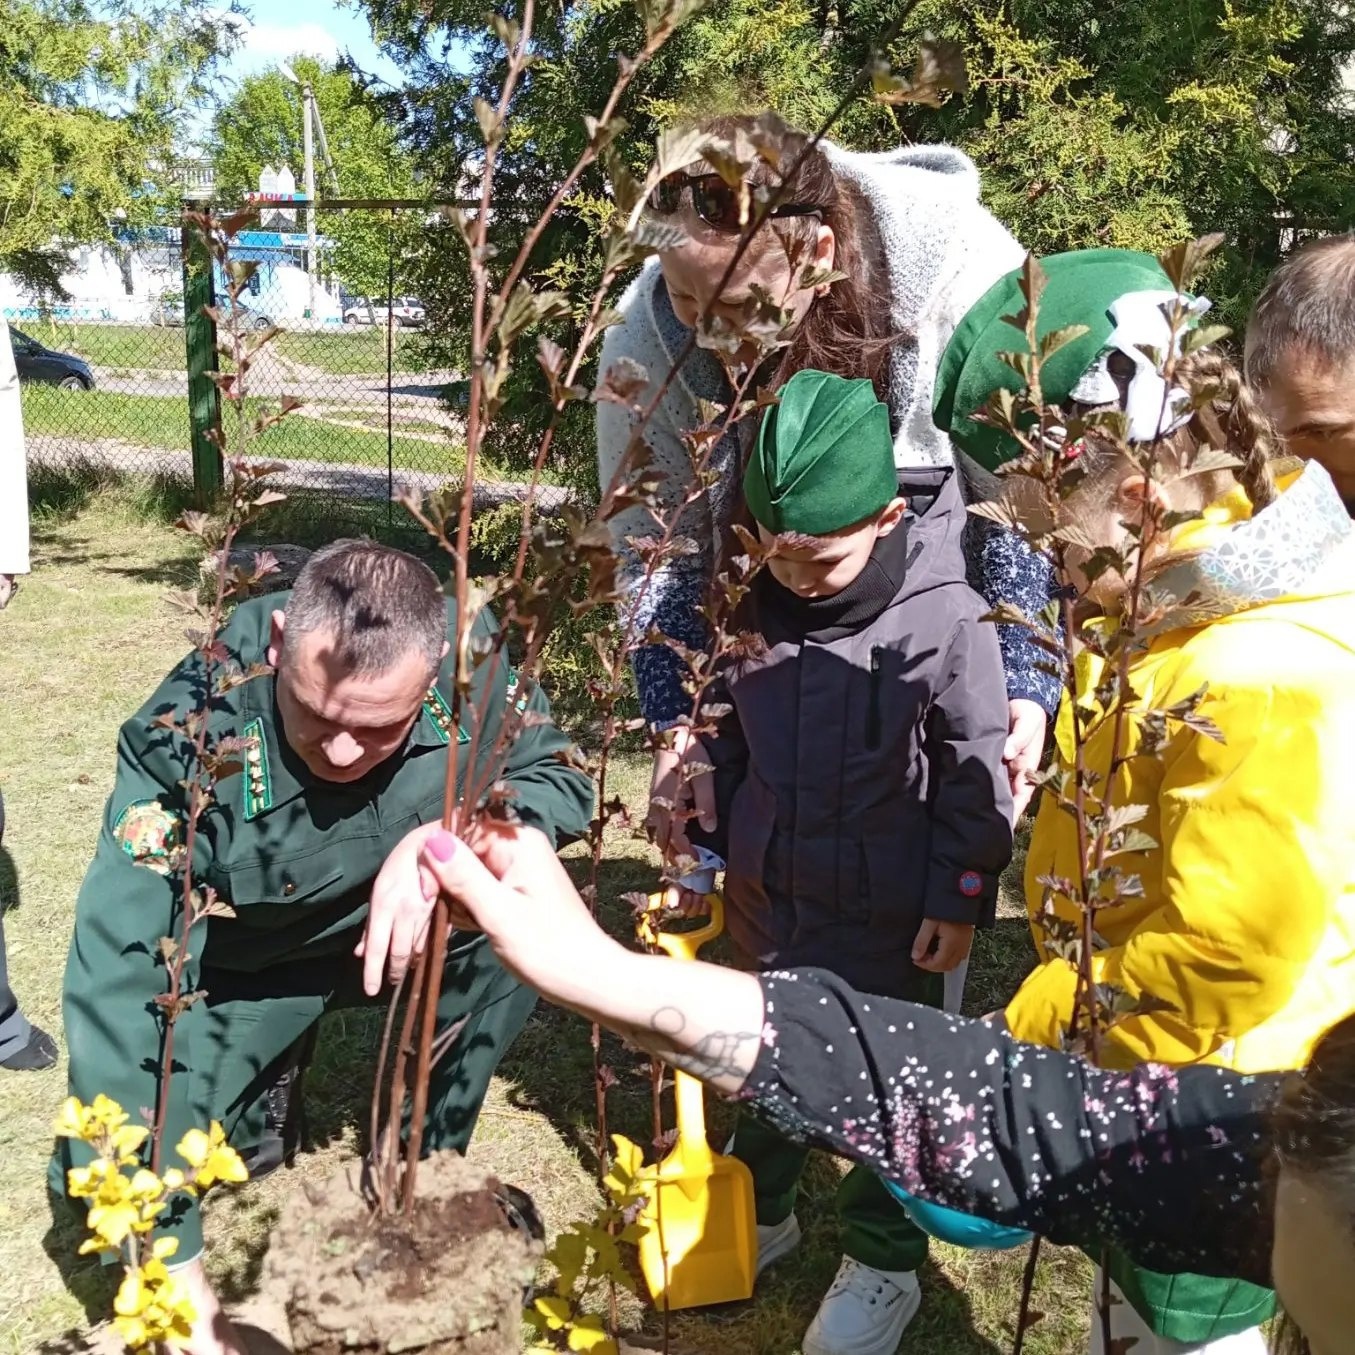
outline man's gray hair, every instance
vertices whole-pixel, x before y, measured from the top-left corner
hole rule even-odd
[[[301,569],[285,608],[285,640],[320,631],[335,637],[335,658],[358,677],[384,673],[413,649],[426,660],[430,675],[439,666],[448,623],[446,597],[433,569],[403,551],[366,539],[344,539],[316,551]]]
[[[1355,233],[1315,239],[1296,250],[1271,274],[1251,314],[1247,327],[1245,363],[1247,381],[1257,389],[1267,387],[1283,354],[1294,347],[1340,368],[1355,359]]]

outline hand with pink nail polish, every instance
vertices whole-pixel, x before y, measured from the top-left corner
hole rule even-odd
[[[552,842],[537,829],[486,819],[473,826],[464,842],[440,831],[423,839],[422,869],[451,900],[454,910],[486,935],[498,958],[515,976],[549,996],[560,998],[565,975],[587,975],[591,983],[608,953],[621,949],[598,927],[558,859]]]

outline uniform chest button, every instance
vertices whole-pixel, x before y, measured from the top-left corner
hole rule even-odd
[[[283,886],[282,892],[285,897],[289,897],[296,892],[296,884],[291,881],[287,881]]]

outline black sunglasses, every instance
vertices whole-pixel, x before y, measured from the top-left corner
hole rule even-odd
[[[684,192],[690,191],[692,207],[701,220],[717,231],[737,234],[741,229],[739,192],[716,173],[693,175],[682,172],[675,172],[664,177],[653,189],[647,201],[648,209],[656,216],[671,216],[679,210]],[[806,204],[780,204],[766,213],[766,218],[783,218],[809,216],[823,217],[823,208]]]

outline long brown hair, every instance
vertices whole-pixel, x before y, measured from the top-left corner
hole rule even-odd
[[[889,349],[896,336],[890,326],[889,285],[881,237],[863,198],[851,184],[836,175],[824,150],[801,131],[790,129],[781,149],[781,161],[789,168],[802,161],[787,179],[758,157],[746,178],[752,186],[783,187],[782,202],[817,206],[835,238],[834,270],[846,275],[815,299],[798,326],[790,345],[783,350],[768,384],[775,390],[801,369],[818,369],[848,378],[870,378],[880,399],[889,403]],[[754,135],[759,120],[751,115],[720,115],[698,121],[697,130],[725,141]],[[789,218],[772,221],[761,229],[774,229],[787,237],[807,230],[812,218]]]
[[[850,379],[868,378],[881,402],[890,404],[890,350],[897,337],[891,326],[890,287],[881,237],[864,199],[850,183],[836,175],[826,153],[803,132],[789,127],[782,136],[779,160],[794,172],[785,178],[758,156],[746,178],[753,187],[782,187],[781,202],[816,206],[822,212],[822,222],[834,231],[834,271],[844,275],[815,299],[799,323],[791,341],[758,383],[776,391],[800,370],[817,369]],[[758,136],[759,116],[723,114],[697,120],[697,131],[726,142]],[[724,532],[713,574],[717,575],[742,549],[733,525],[755,529],[741,493],[743,458],[737,467],[740,482],[731,522]],[[805,234],[814,218],[781,218],[763,225],[787,238]],[[733,622],[740,630],[748,624],[747,607],[738,608]]]
[[[1271,1116],[1275,1164],[1319,1183],[1323,1194],[1345,1215],[1355,1234],[1355,1013],[1330,1028],[1317,1044],[1305,1072],[1291,1076]],[[1281,1322],[1276,1348],[1277,1355],[1307,1355],[1310,1346],[1288,1318]]]

